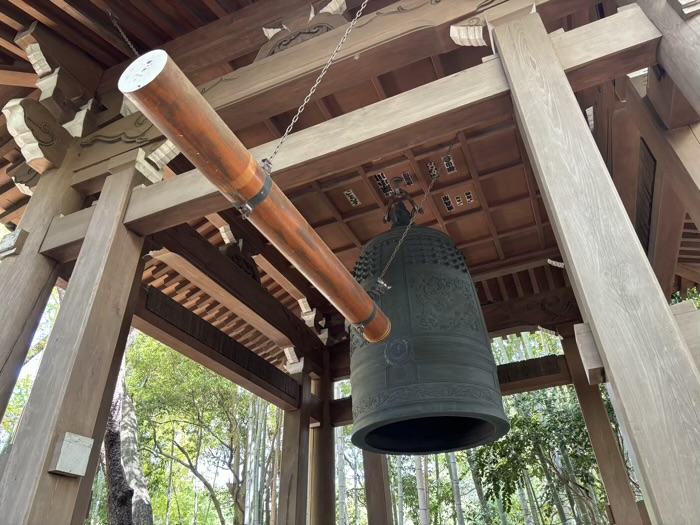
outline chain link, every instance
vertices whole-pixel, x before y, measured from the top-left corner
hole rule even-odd
[[[113,13],[109,9],[108,13],[111,20],[113,24],[120,34],[122,38],[132,51],[136,57],[141,56],[137,50],[125,33],[121,27]]]
[[[440,176],[441,167],[440,166],[431,181],[426,192],[420,202],[417,209],[412,214],[411,218],[396,246],[379,277],[378,277],[377,282],[384,283],[384,278],[388,270],[399,251],[405,239],[416,220],[418,215],[418,210],[422,210],[424,204],[431,193],[433,186]],[[455,139],[450,145],[445,155],[445,156],[449,155],[454,146],[458,141],[458,137],[455,137]]]
[[[341,49],[361,16],[369,1],[370,0],[364,0],[358,10],[354,18],[345,32],[326,64],[321,71],[315,82],[301,104],[274,150],[270,157],[264,160],[264,168],[271,174],[274,160],[282,146],[295,126],[305,108],[310,101],[328,70],[334,62],[335,58]]]

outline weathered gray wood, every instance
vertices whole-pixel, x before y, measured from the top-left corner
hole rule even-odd
[[[108,178],[86,236],[86,248],[79,256],[61,308],[49,339],[40,368],[0,485],[0,506],[3,510],[3,520],[18,525],[37,525],[49,523],[82,523],[86,514],[91,480],[105,428],[109,403],[111,399],[131,318],[134,301],[142,270],[141,252],[143,240],[124,227],[123,218],[133,186],[139,180],[132,164],[113,165],[113,175]],[[82,479],[48,474],[56,443],[66,431],[95,440],[86,477]]]
[[[311,379],[307,372],[303,372],[296,375],[301,383],[301,405],[298,410],[284,412],[284,429],[278,510],[278,525],[305,525],[307,521],[307,503],[309,472],[309,451]]]
[[[626,428],[638,462],[638,472],[652,520],[657,523],[693,524],[700,513],[700,376],[690,359],[689,352],[619,198],[539,16],[532,15],[496,28],[496,43],[511,89],[516,117],[582,312],[591,324],[616,400],[616,412]]]
[[[28,233],[26,240],[18,254],[6,257],[0,263],[0,289],[4,291],[6,299],[0,302],[0,400],[0,418],[3,415],[49,296],[56,280],[56,262],[40,253],[40,247],[53,217],[59,214],[71,215],[79,209],[83,199],[70,187],[69,176],[72,161],[70,157],[61,167],[46,170],[34,189],[34,195],[27,206],[18,227]],[[38,127],[42,122],[32,122],[37,116],[37,105],[40,115],[45,115],[45,110],[34,100],[13,103],[8,130],[21,138],[19,143],[35,155],[33,164],[46,166],[54,164],[45,157],[40,157],[45,136]],[[48,130],[63,129],[49,114],[45,123]]]
[[[486,63],[293,134],[275,161],[275,180],[285,191],[362,162],[430,140],[436,136],[464,128],[466,123],[473,123],[509,115],[511,108],[507,98],[508,86],[498,59]],[[582,28],[550,37],[559,50],[558,56],[580,83],[602,82],[654,62],[659,33],[637,8],[632,8]],[[125,219],[126,224],[137,233],[145,235],[229,208],[230,204],[202,174],[195,170],[149,187],[136,189]],[[81,162],[91,170],[107,156],[139,146],[141,140],[155,140],[163,136],[145,121],[134,134],[122,125],[116,131],[100,130],[95,136],[108,135],[113,142],[100,149],[82,150]],[[70,237],[63,231],[66,218],[56,218],[45,243],[53,256],[62,261],[70,260],[70,254],[81,240],[88,223],[89,211],[79,221],[72,221]],[[258,161],[268,156],[275,146],[274,142],[254,148],[252,152]],[[88,184],[77,172],[76,184]],[[72,247],[68,254],[61,252],[65,243]],[[129,137],[123,144],[118,137],[125,132]],[[84,142],[98,139],[89,137]]]
[[[700,18],[694,18],[684,21],[667,0],[638,0],[638,4],[649,18],[664,35],[659,50],[659,62],[675,81],[682,92],[694,108],[696,112],[700,113]]]
[[[576,340],[583,365],[589,384],[595,385],[607,382],[605,368],[597,345],[593,337],[589,324],[583,323],[574,326]],[[670,306],[675,320],[690,351],[691,358],[700,369],[700,312],[696,310],[693,301],[686,301]]]

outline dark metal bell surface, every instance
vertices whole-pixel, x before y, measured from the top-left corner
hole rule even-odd
[[[351,377],[354,424],[352,442],[361,449],[379,453],[400,454],[424,454],[466,449],[497,440],[509,431],[509,422],[504,412],[496,368],[477,295],[462,254],[447,235],[433,229],[414,227],[410,231],[384,279],[392,288],[375,301],[391,320],[392,332],[387,341],[371,344],[353,329],[351,335]],[[355,269],[355,277],[368,291],[376,281],[404,231],[406,226],[393,228],[370,241],[364,249]]]

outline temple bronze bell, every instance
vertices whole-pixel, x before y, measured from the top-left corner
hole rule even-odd
[[[355,267],[355,277],[392,321],[392,332],[388,339],[379,343],[369,343],[357,330],[352,330],[350,338],[352,402],[354,422],[352,443],[361,449],[383,454],[425,454],[467,449],[497,440],[509,431],[509,422],[504,412],[496,368],[485,323],[475,288],[465,263],[464,256],[448,236],[437,230],[414,226],[409,231],[380,283],[387,283],[379,295],[377,281],[405,231],[411,215],[400,201],[391,213],[394,226],[370,241],[365,247]]]

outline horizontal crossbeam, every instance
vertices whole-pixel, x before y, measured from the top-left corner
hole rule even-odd
[[[478,123],[509,116],[512,110],[508,85],[499,58],[482,64],[290,135],[285,147],[276,158],[274,179],[285,192],[332,173],[351,168],[359,163],[402,150]],[[568,32],[551,34],[550,39],[575,91],[581,90],[655,63],[660,34],[638,7],[633,6],[613,16]],[[172,179],[134,190],[125,218],[125,224],[139,234],[146,235],[229,208],[230,204],[202,174],[194,170]],[[56,217],[42,246],[42,252],[62,262],[71,260],[83,238],[92,212],[84,209],[79,217]],[[269,156],[276,143],[268,143],[251,150],[258,162]],[[92,166],[89,171],[101,171],[100,166]]]

